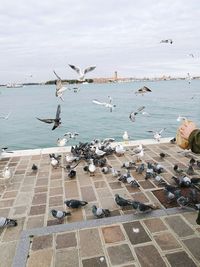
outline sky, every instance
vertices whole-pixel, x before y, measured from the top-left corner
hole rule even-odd
[[[193,76],[200,76],[200,15],[199,0],[167,0],[163,1],[153,0],[142,0],[138,1],[128,0],[61,0],[17,0],[1,0],[0,9],[0,84],[12,82],[42,82],[55,79],[54,70],[64,79],[74,79],[78,76],[67,64],[72,64],[84,68],[96,64],[96,69],[92,72],[87,74],[86,78],[101,77],[112,77],[117,70],[119,77],[158,77],[164,75],[179,76],[186,77],[188,72]],[[174,44],[159,43],[164,39],[172,39]],[[188,55],[193,54],[194,58]]]

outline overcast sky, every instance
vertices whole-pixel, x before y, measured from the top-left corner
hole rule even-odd
[[[11,82],[43,81],[54,79],[53,68],[64,79],[76,78],[76,74],[67,64],[73,64],[84,68],[91,65],[97,66],[93,72],[89,73],[87,77],[111,77],[116,69],[120,77],[134,77],[170,75],[186,76],[188,72],[193,76],[200,75],[200,0],[167,0],[163,1],[153,0],[79,0],[17,0],[1,0],[0,13],[0,84]],[[174,41],[172,45],[159,42],[163,39],[170,38]],[[195,57],[188,56],[191,52]]]

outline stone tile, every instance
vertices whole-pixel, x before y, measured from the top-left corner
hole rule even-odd
[[[3,208],[5,209],[0,209],[0,213],[1,217],[8,217],[10,210],[10,208]]]
[[[77,174],[77,178],[79,181],[80,186],[87,186],[91,185],[91,180],[88,174],[84,173],[83,173],[82,169],[81,172],[76,171],[78,172]]]
[[[180,251],[182,252],[178,252],[167,254],[165,255],[171,266],[176,267],[181,267],[185,266],[190,267],[195,267],[197,266],[193,261],[188,255],[185,251]]]
[[[110,189],[119,189],[123,188],[123,187],[121,182],[112,182],[110,184],[109,182],[109,186],[112,188]]]
[[[96,201],[96,197],[93,189],[91,186],[85,186],[87,187],[83,187],[81,188],[82,198],[83,200],[89,202]]]
[[[34,190],[35,193],[43,193],[48,191],[48,187],[47,186],[44,186],[40,187],[36,187]]]
[[[63,188],[61,187],[57,187],[53,188],[50,188],[50,195],[49,193],[50,196],[63,195]]]
[[[35,215],[44,214],[46,209],[46,206],[44,205],[39,205],[37,206],[32,206],[30,211],[30,215]]]
[[[170,227],[177,235],[181,237],[185,237],[193,234],[194,232],[185,222],[180,216],[171,216],[166,218],[165,219],[165,220]]]
[[[30,248],[34,251],[42,249],[51,248],[53,244],[52,241],[53,243],[53,236],[51,235],[45,235],[43,236],[38,236],[33,238],[32,247]]]
[[[108,247],[107,250],[112,266],[115,265],[123,264],[127,263],[131,261],[134,261],[134,259],[129,246],[127,245],[129,244],[123,244],[116,246]]]
[[[132,198],[137,201],[144,203],[150,202],[149,201],[149,200],[144,193],[140,192],[139,192],[132,194]]]
[[[39,171],[38,173],[38,177],[39,179],[42,178],[48,178],[49,176],[49,172]]]
[[[77,182],[75,181],[68,181],[70,182],[65,182],[65,197],[68,198],[77,197],[79,196]]]
[[[69,216],[67,219],[69,223],[74,222],[80,221],[84,220],[83,216],[83,212],[82,209],[79,209],[70,211],[72,214],[72,216]]]
[[[17,244],[17,241],[12,242],[0,243],[0,260],[1,258],[0,266],[3,267],[11,267],[12,265],[13,259],[14,257]]]
[[[156,187],[148,180],[144,181],[141,181],[139,182],[143,189],[151,189]]]
[[[58,206],[63,204],[63,196],[53,196],[55,197],[50,197],[49,200],[49,206]]]
[[[22,187],[21,187],[20,191],[23,192],[32,192],[33,190],[33,186],[31,185],[26,185]]]
[[[98,193],[99,198],[110,197],[112,197],[112,195],[109,189],[106,187],[107,188],[96,189],[97,195]]]
[[[166,266],[166,265],[158,251],[155,247],[154,245],[148,245],[144,246],[136,247],[134,249],[140,263],[141,267],[145,267],[149,266],[154,267],[162,267]]]
[[[25,177],[24,181],[23,182],[24,187],[26,185],[32,185],[32,187],[35,182],[36,178],[32,176],[33,177]]]
[[[6,192],[4,193],[2,198],[4,199],[9,198],[15,198],[17,196],[18,192],[19,191],[9,191],[11,192]]]
[[[127,188],[128,192],[132,194],[133,193],[140,192],[141,191],[139,187],[133,187],[129,185],[126,185],[126,190]]]
[[[101,198],[100,201],[101,207],[104,208],[109,209],[111,211],[115,210],[119,210],[119,206],[117,206],[113,197],[104,197],[106,198]]]
[[[106,243],[113,243],[125,240],[124,234],[123,234],[121,229],[120,226],[109,226],[111,227],[107,227],[101,228],[105,242]]]
[[[148,235],[143,227],[139,221],[133,221],[135,222],[125,223],[124,222],[123,226],[129,239],[130,239],[130,242],[134,245],[142,243],[145,243],[151,241],[150,237]],[[133,231],[133,228],[139,229],[139,231],[138,233]]]
[[[76,233],[74,232],[69,232],[71,233],[66,233],[58,234],[56,238],[56,249],[67,248],[71,247],[75,247],[77,246]]]
[[[40,194],[35,194],[32,201],[32,205],[34,205],[45,204],[47,200],[47,194],[46,193],[42,193]]]
[[[38,179],[36,183],[36,187],[39,186],[47,186],[48,184],[48,179],[46,178],[40,178],[42,179]]]
[[[94,182],[95,189],[96,188],[103,188],[107,187],[107,185],[105,181],[96,181],[98,182]]]
[[[19,239],[19,237],[23,228],[24,222],[24,218],[19,218],[21,219],[17,219],[17,223],[19,224],[15,227],[10,227],[6,228],[3,236],[3,242],[7,242],[12,241]]]
[[[162,250],[170,250],[178,248],[182,247],[181,246],[178,242],[173,236],[171,233],[167,232],[162,232],[164,233],[161,233],[155,236],[154,237],[155,240]]]
[[[15,203],[16,206],[23,206],[24,204],[25,202],[27,206],[28,205],[31,203],[32,198],[32,194],[31,194],[28,192],[20,192],[17,197]]]
[[[57,225],[62,224],[64,224],[64,220],[52,219],[53,220],[48,220],[47,222],[47,226]]]
[[[79,260],[78,249],[73,248],[73,249],[58,250],[56,251],[55,260],[55,267],[79,267]]]
[[[62,187],[62,180],[51,180],[50,183],[50,187]]]
[[[184,216],[185,218],[188,222],[189,223],[195,226],[197,225],[196,221],[197,217],[197,213],[195,210],[194,212],[190,212],[182,214],[183,218]]]
[[[21,215],[25,213],[26,213],[26,212],[28,208],[27,206],[21,206],[17,207],[14,207],[13,209],[13,213],[14,217],[16,215]]]
[[[143,221],[151,233],[159,232],[162,231],[167,230],[167,228],[161,219],[157,218],[151,218],[153,219],[148,219]]]
[[[49,249],[45,249],[43,250],[39,250],[33,253],[31,253],[30,257],[27,262],[27,267],[50,267],[51,265],[53,254],[53,250]]]
[[[94,256],[103,254],[102,244],[100,238],[98,230],[93,228],[91,229],[81,230],[79,231],[80,241],[80,253],[82,257],[92,257]]]
[[[106,260],[104,256],[101,255],[101,256],[93,258],[87,259],[82,260],[82,263],[83,267],[106,267],[108,266]],[[100,258],[103,258],[104,257],[104,261],[101,261]]]
[[[200,239],[199,237],[195,237],[193,238],[192,238],[185,240],[182,241],[186,246],[193,256],[200,262]]]
[[[39,228],[44,226],[44,216],[40,216],[42,215],[39,216],[29,217],[27,223],[26,228],[29,229],[35,228]]]
[[[11,199],[7,200],[0,200],[0,208],[12,207],[13,205],[14,199]]]

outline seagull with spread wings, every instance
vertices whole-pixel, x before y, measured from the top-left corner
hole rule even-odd
[[[78,73],[79,77],[79,79],[77,79],[81,82],[84,82],[85,80],[85,74],[89,72],[94,70],[96,67],[97,66],[91,66],[82,70],[80,67],[75,67],[77,66],[71,65],[69,64],[70,67]]]
[[[92,100],[93,103],[99,105],[105,106],[105,107],[110,109],[110,112],[114,111],[112,110],[117,106],[113,104],[112,103],[112,98],[109,96],[108,95],[109,100],[108,104],[107,102],[101,102],[96,99]]]
[[[136,116],[138,113],[143,113],[143,111],[145,108],[145,106],[143,106],[139,107],[136,111],[132,111],[129,116],[129,119],[133,122],[135,122]]]
[[[143,88],[138,89],[135,93],[136,95],[139,94],[144,95],[145,93],[152,92],[152,90],[145,86],[141,87]]]
[[[60,105],[58,105],[56,114],[56,118],[54,119],[44,119],[36,118],[41,121],[49,124],[54,123],[52,130],[56,129],[61,123],[60,112],[61,114],[61,109]]]
[[[151,131],[148,131],[146,132],[153,133],[153,136],[156,141],[159,142],[162,136],[161,137],[161,133],[165,130],[167,129],[165,128],[162,129],[158,132],[150,130]]]
[[[63,94],[66,89],[67,91],[67,88],[63,86],[61,78],[59,77],[55,71],[53,71],[57,78],[56,82],[55,80],[56,86],[56,94],[55,92],[56,97],[58,97],[63,101],[64,101]]]
[[[7,120],[9,117],[11,113],[10,111],[8,114],[4,116],[5,115],[0,115],[0,119],[2,119]]]
[[[173,40],[171,39],[164,39],[166,40],[161,40],[160,43],[168,43],[172,44],[173,42]]]

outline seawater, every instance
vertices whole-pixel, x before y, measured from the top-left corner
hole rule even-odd
[[[171,81],[140,82],[122,83],[92,84],[81,84],[79,93],[74,93],[73,90],[67,90],[64,94],[64,102],[55,97],[55,85],[26,86],[22,88],[0,88],[0,115],[12,112],[8,120],[0,119],[0,147],[7,147],[11,150],[42,148],[56,146],[56,142],[57,138],[62,137],[66,132],[75,131],[79,133],[78,139],[67,142],[67,145],[72,145],[77,143],[90,141],[95,138],[101,138],[113,137],[118,141],[122,141],[122,135],[126,130],[133,140],[152,138],[151,134],[146,131],[151,130],[160,130],[165,127],[166,129],[163,133],[163,137],[171,137],[175,136],[177,128],[180,124],[177,120],[178,115],[186,116],[194,121],[200,126],[200,80],[192,80],[190,84],[184,80],[175,80]],[[58,104],[61,104],[61,115],[62,123],[61,127],[51,131],[52,125],[46,124],[37,120],[36,117],[43,118],[54,118]],[[116,107],[112,113],[106,108],[92,103],[93,98],[104,102],[108,102],[108,96],[111,96]],[[151,114],[149,117],[138,114],[134,123],[129,120],[129,113],[144,105],[145,111]],[[145,85],[153,91],[144,95],[136,95],[135,91]]]

